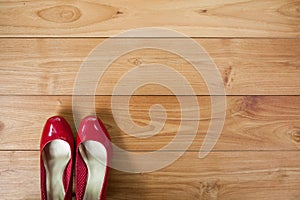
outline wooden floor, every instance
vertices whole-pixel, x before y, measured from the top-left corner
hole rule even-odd
[[[26,0],[8,0],[0,2],[0,181],[0,199],[39,199],[39,140],[44,123],[51,115],[62,115],[69,121],[75,134],[75,127],[72,114],[72,99],[73,85],[78,69],[91,50],[108,37],[129,29],[152,26],[170,28],[181,32],[192,38],[205,48],[218,67],[222,76],[226,93],[227,105],[225,126],[219,139],[212,152],[204,159],[198,159],[198,151],[204,140],[211,118],[211,105],[208,90],[203,79],[199,76],[190,64],[175,54],[153,49],[137,50],[122,56],[113,63],[99,84],[96,93],[96,113],[104,122],[115,144],[127,150],[138,152],[147,152],[157,150],[170,142],[174,137],[180,123],[180,106],[175,96],[166,88],[155,85],[149,85],[138,89],[130,101],[130,113],[137,123],[148,124],[150,119],[148,113],[151,105],[159,103],[165,106],[168,118],[162,131],[149,139],[134,138],[121,131],[113,118],[110,105],[113,88],[120,77],[127,71],[140,64],[159,63],[175,68],[189,81],[195,91],[200,107],[201,119],[197,134],[191,146],[176,162],[156,172],[132,174],[112,169],[109,178],[108,199],[178,199],[229,200],[270,199],[295,200],[300,199],[300,1],[288,0],[244,0],[210,1],[158,0],[152,1],[126,0],[96,1],[54,0],[46,1]],[[187,134],[193,131],[188,126],[183,128]]]

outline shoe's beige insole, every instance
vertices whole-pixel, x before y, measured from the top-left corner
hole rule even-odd
[[[43,161],[46,171],[46,181],[47,199],[50,200],[63,200],[65,195],[65,192],[63,183],[63,179],[62,179],[64,171],[67,165],[71,158],[70,146],[67,142],[59,139],[51,141],[49,144],[47,144],[42,153],[42,157]]]
[[[82,157],[87,166],[88,170],[88,178],[85,193],[83,199],[86,200],[94,200],[99,199],[101,190],[102,190],[105,175],[107,162],[107,154],[106,149],[101,143],[94,141],[86,141],[80,145],[79,150]]]

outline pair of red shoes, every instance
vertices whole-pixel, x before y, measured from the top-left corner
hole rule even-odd
[[[83,119],[78,130],[76,146],[75,179],[75,192],[77,200],[101,199],[101,200],[105,199],[105,197],[107,186],[107,176],[109,169],[108,165],[111,160],[111,142],[107,131],[102,122],[97,117],[89,116]],[[73,134],[70,127],[66,120],[62,117],[56,116],[47,120],[42,135],[40,145],[40,160],[41,200],[47,200],[72,199],[73,176],[74,152],[75,154]]]

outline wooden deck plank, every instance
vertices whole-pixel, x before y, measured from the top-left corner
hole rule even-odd
[[[221,74],[227,95],[300,95],[300,58],[300,39],[196,39],[196,41],[204,47],[216,64]],[[105,39],[0,39],[0,56],[1,60],[0,67],[0,95],[71,95],[73,91],[73,86],[75,78],[81,64],[93,48]],[[111,95],[114,87],[122,76],[131,69],[141,64],[150,64],[157,63],[166,65],[176,70],[188,80],[197,95],[205,95],[209,94],[204,80],[197,72],[190,63],[174,54],[160,50],[148,49],[135,51],[120,57],[108,69],[99,83],[96,93],[99,95]],[[173,93],[163,87],[156,85],[148,85],[138,89],[134,95],[168,95]],[[181,81],[171,86],[178,89],[182,87]],[[131,86],[133,82],[124,84],[124,88]],[[195,62],[201,62],[201,58],[196,57]],[[160,78],[162,81],[169,78],[169,76]],[[95,66],[95,72],[101,69]],[[85,83],[92,81],[88,78]],[[195,52],[188,52],[190,56]]]
[[[214,150],[299,150],[300,146],[299,133],[300,129],[299,125],[300,119],[300,96],[231,96],[227,98],[227,110],[224,129]],[[75,133],[76,131],[72,115],[72,96],[0,96],[0,102],[1,106],[0,115],[0,150],[14,149],[25,150],[38,150],[41,132],[46,119],[54,115],[61,115],[67,118]],[[130,102],[130,113],[134,121],[139,125],[144,126],[150,124],[149,112],[149,108],[153,105],[158,103],[165,107],[167,114],[167,119],[164,127],[159,133],[152,137],[144,139],[133,137],[122,131],[116,123],[112,115],[111,106],[111,96],[96,96],[96,111],[98,116],[103,120],[106,125],[114,143],[123,148],[129,150],[156,150],[161,148],[170,142],[178,131],[181,120],[181,114],[180,105],[175,96],[132,96]],[[211,117],[210,96],[198,96],[198,101],[200,106],[200,125],[193,143],[189,149],[195,151],[199,150],[207,131]],[[190,126],[184,124],[183,129],[185,134],[191,134],[193,130]],[[188,111],[197,111],[199,108],[191,105],[187,108],[182,108],[183,112]],[[145,131],[150,131],[157,126],[157,122],[163,119],[159,118],[154,121],[154,127],[150,127]],[[87,111],[88,100],[80,107],[83,111]],[[118,115],[121,119],[125,117],[122,110],[117,110]],[[123,102],[120,106],[125,109],[125,105]],[[194,118],[186,121],[196,120]],[[121,102],[123,97],[119,97]]]
[[[231,200],[246,199],[244,200],[257,199],[296,200],[300,194],[300,168],[299,164],[300,152],[297,151],[285,152],[212,152],[204,159],[199,159],[196,152],[187,152],[174,163],[165,168],[155,172],[138,174],[131,174],[114,170],[109,174],[109,185],[107,199],[181,199],[218,199]],[[0,151],[0,195],[2,199],[39,199],[39,151],[28,152],[16,151]]]
[[[146,27],[159,27],[170,28],[181,32],[191,37],[290,37],[300,37],[299,1],[291,0],[265,0],[261,1],[253,0],[206,1],[187,1],[181,0],[172,2],[161,0],[146,3],[138,0],[130,1],[126,0],[98,1],[94,0],[86,1],[78,1],[72,0],[67,2],[62,0],[41,1],[27,0],[29,1],[13,0],[8,1],[2,1],[0,5],[0,35],[3,37],[52,37],[61,36],[66,37],[81,36],[85,37],[94,36],[108,37],[120,32],[133,28]]]

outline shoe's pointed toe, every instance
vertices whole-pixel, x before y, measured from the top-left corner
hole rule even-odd
[[[111,149],[111,140],[107,130],[101,120],[95,116],[87,116],[82,120],[78,130],[77,139],[77,145],[83,142],[88,140],[97,141],[103,144],[107,149]]]
[[[42,150],[48,142],[50,142],[56,139],[60,139],[65,141],[71,144],[73,149],[74,145],[74,140],[72,132],[70,127],[68,123],[63,117],[59,116],[53,116],[46,121],[42,134],[40,145],[40,150]]]

